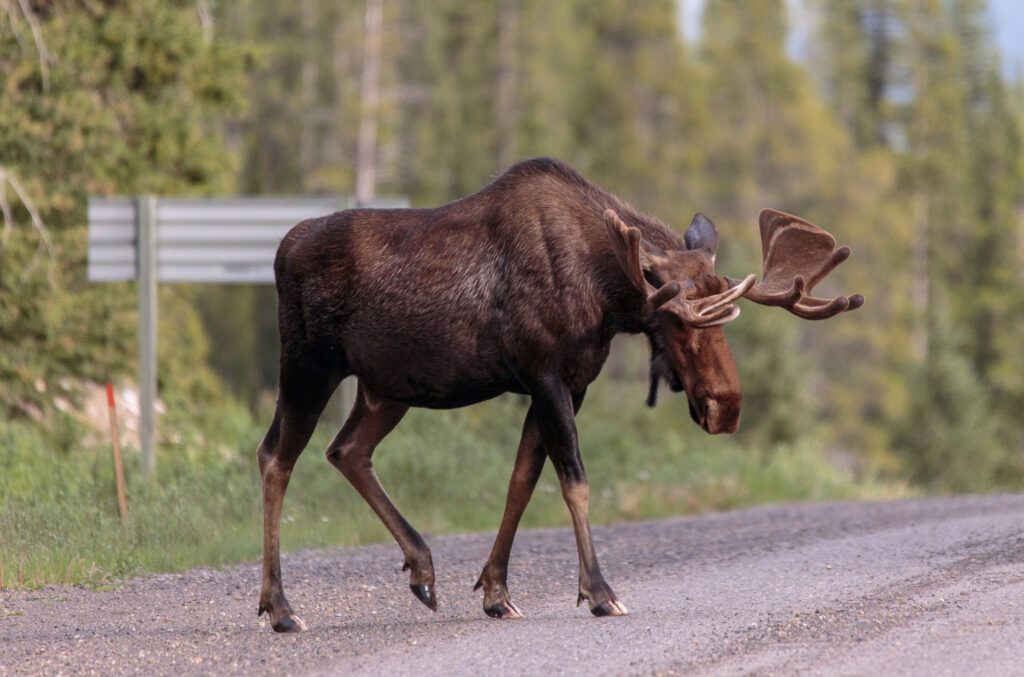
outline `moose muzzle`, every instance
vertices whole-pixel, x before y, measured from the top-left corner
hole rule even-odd
[[[663,319],[663,329],[674,328],[665,349],[669,363],[676,372],[686,391],[691,417],[704,430],[710,434],[733,433],[738,429],[743,395],[734,360],[721,327],[702,329],[690,329],[671,322],[668,317]]]
[[[736,392],[720,398],[704,397],[699,400],[689,402],[691,415],[694,421],[704,430],[710,434],[732,434],[738,429],[740,418],[740,405],[742,397],[742,392]]]

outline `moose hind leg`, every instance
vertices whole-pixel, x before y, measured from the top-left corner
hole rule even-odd
[[[582,397],[571,398],[567,387],[559,380],[553,378],[540,382],[531,392],[533,406],[546,453],[552,461],[559,478],[563,497],[571,516],[580,562],[579,591],[577,605],[587,600],[592,613],[597,616],[629,614],[626,607],[621,603],[603,577],[593,543],[588,516],[589,488],[579,450],[574,413]]]
[[[281,573],[279,541],[279,528],[284,497],[295,462],[307,443],[315,427],[318,416],[309,414],[304,415],[284,414],[279,401],[272,424],[257,454],[262,483],[263,503],[263,527],[264,535],[262,584],[258,614],[268,613],[272,628],[277,632],[295,632],[307,630],[306,625],[293,611],[284,594]]]
[[[369,391],[360,382],[357,393],[356,401],[348,418],[326,451],[328,460],[340,471],[375,512],[396,540],[405,557],[403,570],[410,570],[409,587],[419,600],[432,610],[436,610],[435,575],[430,551],[422,537],[402,516],[380,483],[372,464],[372,455],[377,445],[400,421],[408,409],[406,405],[378,397]]]
[[[492,550],[473,589],[484,588],[483,610],[490,617],[514,619],[521,618],[523,614],[511,600],[507,587],[507,569],[514,537],[523,513],[532,496],[534,489],[542,471],[545,455],[538,428],[531,408],[525,421],[512,475],[509,484],[504,514]]]
[[[267,613],[272,627],[276,632],[294,632],[306,630],[306,625],[293,611],[284,594],[281,575],[279,533],[283,501],[294,465],[310,439],[320,415],[341,378],[339,373],[320,361],[302,346],[283,345],[279,393],[273,421],[258,450],[257,457],[262,483],[263,505],[263,570],[259,614]]]

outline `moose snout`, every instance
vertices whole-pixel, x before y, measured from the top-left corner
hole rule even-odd
[[[690,409],[691,415],[696,423],[709,434],[732,434],[738,429],[740,417],[740,397],[718,397],[706,396],[699,399],[695,402],[690,402]]]

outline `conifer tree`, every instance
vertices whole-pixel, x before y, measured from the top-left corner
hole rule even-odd
[[[773,207],[803,216],[835,230],[830,220],[840,184],[840,157],[849,142],[811,85],[808,74],[790,60],[785,50],[787,32],[785,3],[781,0],[709,0],[705,3],[700,54],[708,85],[706,100],[713,126],[705,143],[706,163],[704,169],[708,211],[729,234],[730,262],[760,271],[761,253],[756,220],[760,208]],[[728,329],[738,352],[747,412],[740,436],[761,442],[792,441],[806,432],[817,415],[810,396],[811,383],[800,374],[814,371],[807,361],[817,359],[825,363],[827,355],[815,355],[801,345],[801,326],[777,311],[751,309],[742,322]]]
[[[125,355],[135,355],[134,295],[128,285],[92,285],[85,281],[87,196],[148,193],[198,194],[227,189],[234,170],[216,126],[241,103],[242,52],[230,42],[214,40],[191,2],[143,0],[103,3],[3,3],[0,8],[5,29],[0,32],[0,153],[4,174],[18,182],[0,181],[5,204],[0,252],[0,418],[45,414],[57,394],[69,398],[81,380],[104,381],[127,375]],[[181,324],[164,323],[165,345],[183,347],[178,360],[191,360],[197,366],[164,373],[179,388],[209,389],[213,384],[202,364],[201,337],[188,303],[172,293],[165,301],[180,309]],[[42,261],[36,259],[40,244],[52,245],[52,255],[44,248]],[[42,239],[37,223],[44,224],[50,239]]]
[[[921,482],[956,489],[991,487],[1021,474],[1019,422],[1000,405],[1014,398],[991,377],[1017,358],[996,346],[1019,332],[1019,322],[1010,317],[1002,321],[1002,309],[1013,306],[1020,290],[1005,282],[1013,277],[1015,246],[1011,214],[1017,202],[1014,174],[1019,165],[1020,147],[1019,130],[1012,124],[1002,101],[1003,92],[993,81],[994,67],[984,35],[983,6],[976,2],[943,3],[932,0],[918,0],[905,3],[910,78],[915,94],[905,110],[908,145],[905,161],[906,186],[914,195],[916,236],[919,243],[916,271],[923,283],[922,304],[923,359],[917,367],[907,452],[911,467]],[[927,416],[931,424],[922,427],[919,421]],[[965,459],[954,472],[954,460]]]

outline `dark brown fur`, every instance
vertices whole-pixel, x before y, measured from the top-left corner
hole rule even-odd
[[[697,329],[683,325],[670,313],[656,311],[625,272],[603,212],[611,209],[625,227],[639,229],[648,259],[643,272],[656,287],[674,280],[691,280],[690,296],[705,297],[728,289],[728,282],[713,273],[715,227],[700,216],[684,237],[600,189],[557,160],[541,158],[518,163],[478,193],[434,209],[348,210],[298,224],[282,241],[275,261],[281,338],[280,392],[274,420],[258,452],[264,495],[264,573],[260,605],[278,632],[305,628],[286,600],[281,586],[278,537],[281,505],[293,464],[305,446],[330,395],[344,377],[358,376],[358,397],[351,414],[326,454],[378,514],[402,548],[414,594],[435,609],[434,572],[428,547],[389,500],[372,469],[373,448],[399,422],[408,407],[446,408],[466,406],[510,391],[531,397],[498,539],[477,584],[484,589],[484,611],[496,617],[519,617],[506,586],[508,556],[518,523],[547,457],[554,464],[573,523],[580,556],[580,596],[596,615],[627,613],[603,578],[592,543],[587,515],[588,490],[573,421],[588,387],[605,363],[612,338],[619,332],[646,333],[652,341],[652,377],[686,389],[693,418],[709,432],[731,432],[738,423],[741,393],[733,361],[720,326]]]
[[[275,267],[278,282],[283,356],[316,357],[319,368],[357,376],[366,387],[410,406],[441,408],[463,406],[506,392],[529,392],[523,378],[555,369],[573,391],[587,387],[601,369],[612,336],[621,331],[645,331],[644,305],[637,303],[637,293],[619,271],[601,219],[604,208],[616,207],[627,222],[642,226],[647,238],[665,248],[685,249],[682,238],[658,222],[645,219],[562,164],[552,160],[533,160],[516,166],[477,194],[435,209],[350,210],[299,224],[281,243]]]

